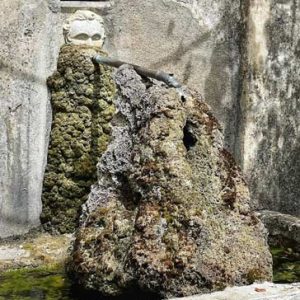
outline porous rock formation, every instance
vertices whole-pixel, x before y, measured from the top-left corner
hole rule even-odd
[[[209,108],[196,92],[186,89],[181,92],[162,84],[141,78],[133,69],[123,65],[117,72],[115,78],[118,88],[116,104],[118,111],[113,120],[112,141],[98,164],[98,183],[94,185],[81,217],[81,225],[77,233],[71,268],[80,284],[90,289],[95,289],[106,295],[115,295],[123,293],[135,286],[158,294],[164,297],[183,296],[220,289],[228,285],[238,285],[247,284],[260,279],[270,281],[272,261],[266,242],[266,233],[262,224],[250,210],[248,189],[232,157],[223,147],[223,140],[219,124],[212,114]]]
[[[105,150],[110,136],[110,121],[114,112],[113,100],[115,92],[115,85],[111,75],[111,68],[92,64],[91,57],[97,53],[105,54],[99,50],[86,46],[63,46],[59,55],[57,72],[47,80],[51,93],[51,101],[53,112],[53,120],[48,153],[48,160],[44,179],[42,196],[43,208],[41,220],[45,228],[51,231],[63,233],[75,231],[81,206],[87,199],[91,185],[97,181],[97,175],[96,167],[98,159]]]

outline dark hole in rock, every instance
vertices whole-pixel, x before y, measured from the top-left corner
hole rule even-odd
[[[187,120],[186,124],[183,129],[184,136],[183,139],[184,144],[188,152],[191,148],[191,147],[195,146],[197,142],[197,139],[193,132],[192,124],[188,121]]]
[[[84,290],[81,288],[76,286],[72,286],[71,291],[71,296],[69,300],[82,300],[86,299],[93,300],[130,300],[134,299],[149,300],[162,300],[162,299],[159,295],[155,293],[142,291],[139,287],[135,286],[134,286],[128,291],[122,295],[116,296],[115,297],[111,296],[101,296],[99,293],[91,291]]]

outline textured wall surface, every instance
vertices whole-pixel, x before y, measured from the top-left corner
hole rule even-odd
[[[237,108],[236,104],[239,92],[240,57],[239,52],[240,28],[240,0],[187,0],[183,1],[177,0],[139,0],[135,1],[129,0],[118,0],[109,12],[106,18],[106,23],[108,31],[108,40],[107,49],[109,53],[126,61],[146,66],[150,68],[161,69],[176,74],[179,80],[193,88],[196,88],[213,108],[224,129],[226,143],[233,151],[235,142],[237,118]]]
[[[244,13],[248,15],[247,26],[247,37],[245,48],[243,65],[244,73],[244,83],[243,96],[241,100],[242,116],[243,121],[240,125],[241,150],[242,164],[250,185],[252,197],[257,203],[259,208],[284,212],[300,216],[300,186],[299,182],[300,174],[300,64],[300,6],[299,1],[254,0],[256,1],[247,1],[249,6],[244,8]]]
[[[1,1],[0,35],[1,39],[0,51],[1,73],[0,143],[0,236],[20,233],[37,224],[41,208],[40,199],[51,117],[47,92],[46,79],[53,71],[62,41],[62,22],[73,9],[60,12],[58,0],[32,0],[28,1],[14,0]],[[236,101],[238,92],[239,54],[238,50],[239,2],[226,0],[203,1],[137,0],[139,1],[119,0],[108,10],[95,10],[100,13],[104,13],[108,38],[105,48],[111,56],[156,69],[161,69],[175,73],[180,80],[199,90],[216,110],[218,116],[224,125],[227,144],[234,148],[236,121]]]
[[[93,9],[104,15],[108,38],[104,49],[112,56],[148,67],[173,72],[181,81],[198,90],[212,107],[223,126],[226,144],[240,162],[247,176],[253,198],[259,207],[299,215],[299,203],[300,193],[298,181],[300,172],[299,161],[299,72],[299,33],[300,29],[299,4],[296,0],[147,0],[114,0],[110,9]],[[1,99],[0,114],[0,236],[20,233],[39,223],[38,219],[41,209],[40,199],[51,117],[46,85],[46,79],[54,70],[62,40],[62,22],[73,9],[60,11],[59,0],[2,0],[0,6],[0,95]]]
[[[1,101],[0,110],[0,237],[23,233],[31,227],[39,224],[39,217],[41,210],[41,202],[40,198],[42,186],[42,181],[47,149],[47,132],[50,126],[51,114],[49,109],[48,94],[46,84],[46,79],[54,69],[59,43],[56,37],[56,26],[60,18],[59,11],[56,1],[33,0],[27,1],[1,1],[0,8],[0,97]]]

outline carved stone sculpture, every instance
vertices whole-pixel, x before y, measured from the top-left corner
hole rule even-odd
[[[63,31],[66,44],[83,45],[88,45],[93,46],[102,47],[104,43],[106,35],[105,36],[104,22],[102,17],[91,11],[87,10],[79,10],[69,17],[63,27]]]

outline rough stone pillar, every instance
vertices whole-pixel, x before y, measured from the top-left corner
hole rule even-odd
[[[73,232],[76,228],[81,206],[87,199],[91,185],[97,181],[97,171],[96,167],[98,160],[106,149],[110,134],[110,121],[114,111],[113,99],[115,92],[115,86],[111,74],[111,68],[104,66],[94,65],[91,58],[96,54],[106,55],[98,49],[83,45],[64,45],[59,55],[57,71],[49,78],[48,83],[51,94],[51,103],[53,111],[53,119],[48,152],[48,159],[45,174],[42,198],[43,208],[41,219],[46,229],[59,233]]]
[[[41,199],[42,179],[45,165],[47,148],[48,130],[51,118],[49,107],[46,79],[54,68],[59,46],[59,41],[56,37],[57,27],[60,18],[58,4],[59,0],[31,0],[27,1],[17,0],[2,0],[0,14],[0,35],[1,39],[0,52],[0,97],[1,101],[0,110],[0,237],[25,233],[29,228],[39,225],[39,218],[41,210]]]
[[[246,0],[244,10],[247,22],[247,32],[244,53],[244,78],[243,95],[241,103],[242,119],[240,135],[241,141],[241,153],[243,168],[248,178],[253,199],[257,202],[258,208],[278,211],[300,216],[300,208],[299,204],[300,194],[300,106],[300,8],[298,1],[255,0],[251,1]]]

